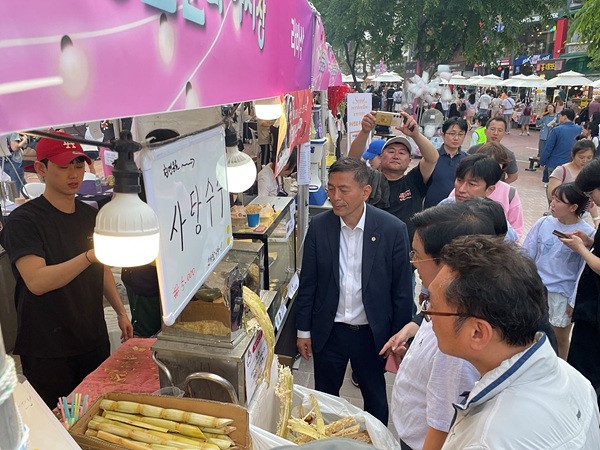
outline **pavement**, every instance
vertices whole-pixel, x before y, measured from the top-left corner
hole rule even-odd
[[[519,169],[519,178],[511,185],[516,187],[523,205],[524,223],[523,238],[532,226],[548,209],[544,185],[541,180],[543,170],[539,169],[533,172],[525,171],[529,166],[529,157],[537,155],[539,131],[530,130],[530,136],[520,136],[520,130],[514,127],[510,133],[503,138],[502,143],[515,153]],[[314,388],[314,375],[312,359],[308,361],[301,359],[296,362],[297,370],[294,370],[294,382],[309,388]],[[348,366],[343,384],[339,394],[353,405],[363,408],[363,400],[359,389],[352,384],[350,367]],[[390,373],[385,374],[389,403],[395,375]],[[465,138],[466,143],[470,141],[471,132]],[[387,426],[395,433],[391,421]],[[417,164],[418,160],[411,162],[411,167]]]

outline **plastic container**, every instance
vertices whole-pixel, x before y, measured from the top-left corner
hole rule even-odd
[[[181,398],[184,396],[184,391],[176,386],[166,386],[154,392],[153,395],[171,396]]]
[[[251,228],[257,227],[259,223],[260,219],[260,214],[258,213],[254,214],[247,214],[247,218],[248,226]]]

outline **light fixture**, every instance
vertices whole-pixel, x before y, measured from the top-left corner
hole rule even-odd
[[[135,164],[133,158],[133,153],[140,149],[140,145],[131,140],[131,132],[123,131],[120,139],[115,142],[113,150],[119,154],[113,172],[115,179],[114,195],[111,201],[99,210],[93,235],[95,254],[98,260],[104,264],[117,267],[130,267],[143,265],[151,262],[157,257],[159,248],[159,228],[158,219],[152,208],[141,200],[138,195],[141,190],[139,179],[141,173]]]
[[[257,100],[254,102],[256,118],[264,120],[273,120],[277,119],[281,116],[282,112],[282,107],[281,102],[279,97],[274,97],[261,100]]]
[[[256,178],[257,172],[255,163],[249,155],[239,151],[238,146],[238,139],[237,134],[234,130],[227,128],[225,132],[225,139],[227,162],[227,177],[228,191],[231,193],[240,193],[245,191],[251,187]]]

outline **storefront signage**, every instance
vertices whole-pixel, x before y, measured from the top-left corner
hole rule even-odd
[[[539,72],[551,72],[549,71],[559,72],[563,70],[565,59],[555,59],[551,60],[542,61],[538,62],[536,66],[536,71]]]
[[[315,28],[313,40],[312,76],[311,85],[311,90],[326,90],[330,86],[338,86],[342,84],[341,78],[342,74],[336,59],[332,47],[325,41],[325,32],[321,18],[318,14],[315,20]]]
[[[301,90],[303,91],[292,92],[284,97],[284,108],[285,114],[281,116],[279,122],[278,149],[276,159],[275,173],[278,174],[283,166],[287,163],[290,153],[301,144],[309,141],[311,123],[312,105],[312,94],[310,90]]]
[[[0,71],[0,134],[26,129],[211,106],[270,97],[309,88],[311,84],[313,23],[315,14],[308,1],[248,0],[160,0],[108,1],[81,0],[75,3],[33,0],[25,2],[0,2],[0,17],[4,18],[0,36],[0,60],[15,63],[18,69]]]
[[[372,94],[368,93],[351,93],[347,95],[347,154],[349,153],[351,144],[361,130],[361,121],[364,116],[372,110]]]
[[[233,244],[229,198],[227,190],[224,130],[220,127],[204,133],[192,136],[144,153],[142,157],[142,170],[148,202],[159,218],[160,246],[157,264],[164,324],[170,326],[224,255]]]

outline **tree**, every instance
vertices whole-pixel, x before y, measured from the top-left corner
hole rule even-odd
[[[579,33],[583,41],[588,41],[587,55],[592,59],[590,66],[595,68],[600,67],[600,35],[597,33],[600,26],[600,0],[587,0],[579,11],[575,14],[571,29]]]
[[[513,0],[493,1],[459,0],[403,0],[403,8],[398,12],[400,25],[406,32],[406,39],[414,44],[415,58],[421,60],[424,67],[448,61],[460,56],[470,63],[482,62],[489,63],[511,51],[524,31],[531,25],[531,16],[539,16],[540,20],[548,20],[551,13],[556,11],[565,2],[561,0],[550,0],[543,2],[536,0]]]
[[[343,51],[345,61],[352,75],[356,80],[357,64],[362,60],[367,60],[372,63],[384,58],[387,63],[391,62],[400,63],[404,41],[399,30],[395,25],[396,19],[395,11],[400,3],[400,0],[315,0],[311,2],[321,14],[327,38],[334,48]]]

